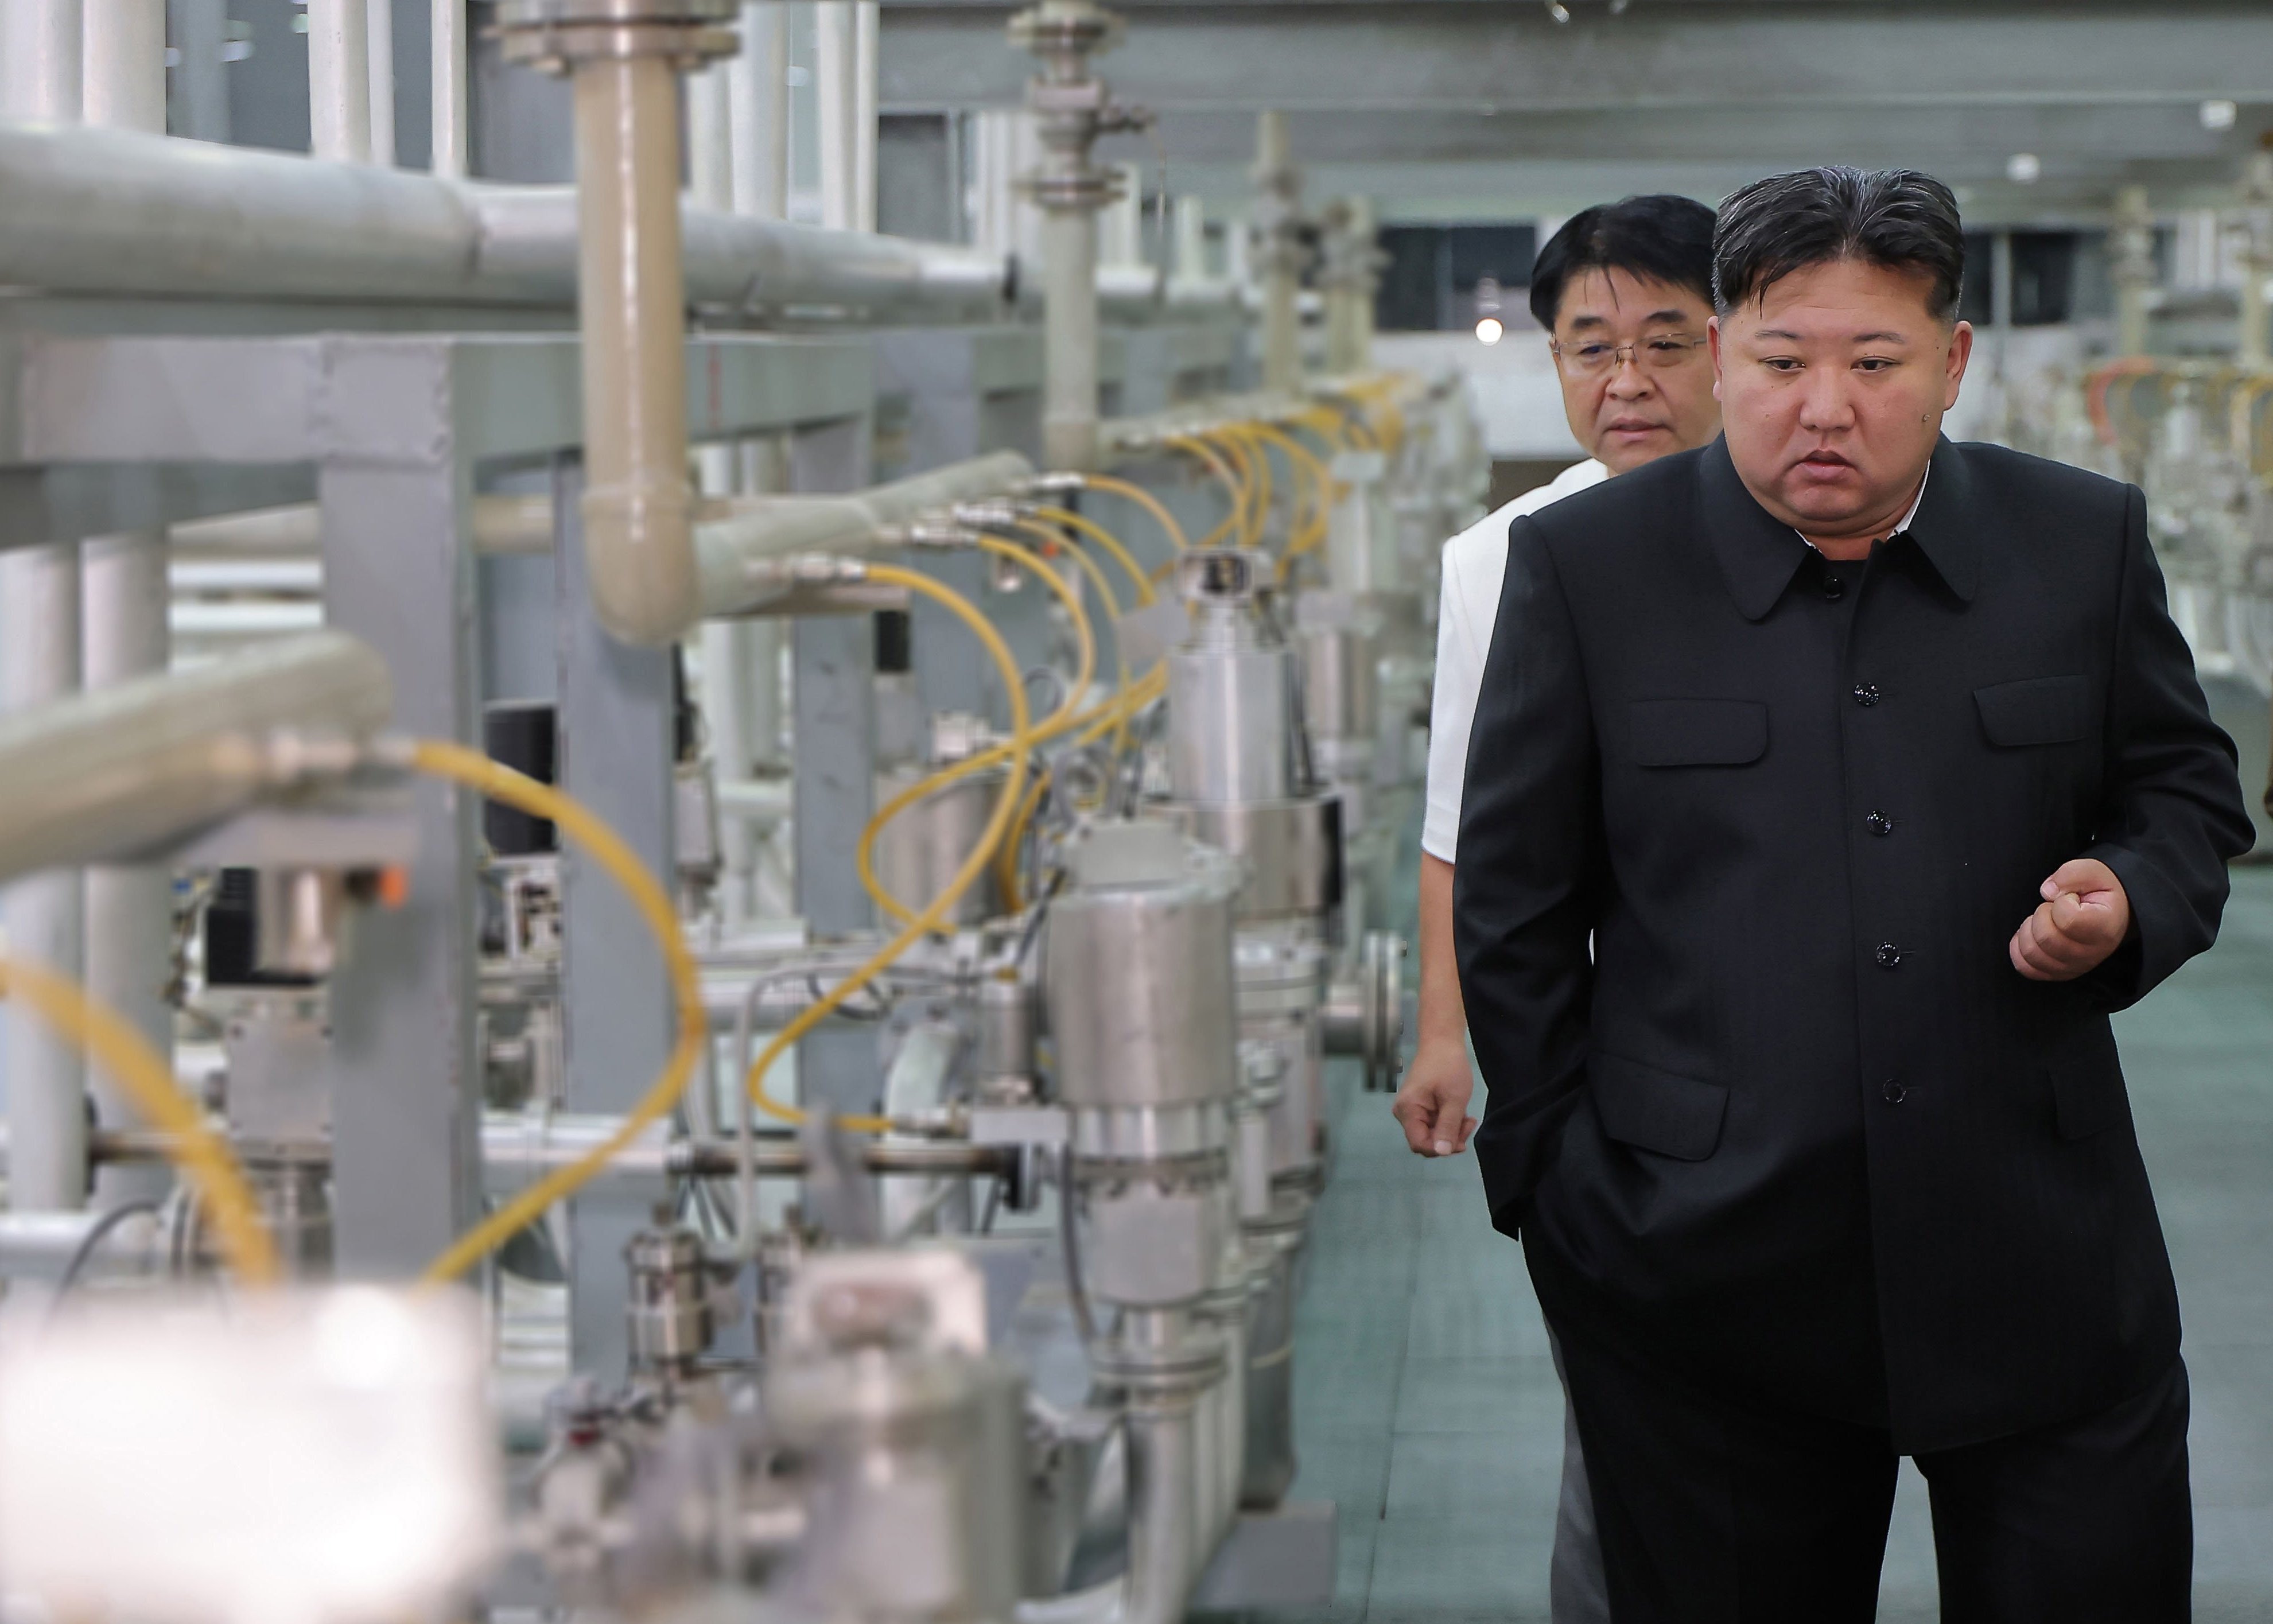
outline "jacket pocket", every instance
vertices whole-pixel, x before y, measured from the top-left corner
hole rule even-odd
[[[1714,765],[1745,765],[1761,759],[1768,745],[1768,707],[1758,702],[1701,699],[1632,701],[1630,707],[1630,742],[1634,763],[1647,768]]]
[[[1589,1090],[1606,1135],[1622,1143],[1682,1161],[1703,1161],[1716,1150],[1726,1110],[1728,1090],[1722,1086],[1675,1075],[1632,1060],[1596,1051],[1588,1061]]]
[[[2057,1132],[2063,1140],[2080,1140],[2130,1123],[2127,1087],[2112,1034],[2103,1019],[2055,1046],[2049,1067]]]
[[[2077,741],[2090,736],[2096,722],[2089,680],[2082,675],[2029,679],[1977,688],[1974,695],[1986,735],[1992,744],[2004,747],[2022,747]]]

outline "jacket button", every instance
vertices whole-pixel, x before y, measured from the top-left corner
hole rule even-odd
[[[1853,698],[1857,704],[1865,708],[1872,708],[1879,703],[1881,697],[1880,691],[1873,685],[1864,684],[1856,686],[1851,691]]]
[[[1866,825],[1872,834],[1883,837],[1892,834],[1894,826],[1892,819],[1880,810],[1873,810],[1865,817]]]
[[[1899,966],[1903,956],[1897,944],[1890,943],[1881,943],[1875,950],[1874,958],[1876,964],[1882,968],[1890,970]]]
[[[1903,1084],[1897,1079],[1888,1079],[1882,1083],[1881,1089],[1882,1097],[1889,1105],[1898,1105],[1903,1102],[1907,1097],[1907,1091]]]
[[[1843,578],[1835,575],[1825,577],[1823,583],[1823,595],[1827,600],[1836,602],[1842,598],[1846,589]]]

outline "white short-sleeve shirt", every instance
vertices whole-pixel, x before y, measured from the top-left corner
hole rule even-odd
[[[1424,851],[1447,862],[1454,862],[1469,738],[1502,591],[1511,522],[1608,478],[1609,470],[1591,458],[1569,468],[1550,483],[1527,492],[1447,542],[1443,552],[1441,601],[1427,778],[1427,802],[1422,841]]]

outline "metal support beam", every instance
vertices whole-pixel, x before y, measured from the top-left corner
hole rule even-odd
[[[369,911],[359,921],[355,951],[332,983],[334,1246],[341,1274],[387,1280],[413,1274],[479,1214],[480,1076],[475,1043],[478,975],[476,906],[476,798],[451,786],[431,782],[417,787],[418,851],[402,906]],[[405,376],[404,357],[377,343],[365,354],[341,354],[341,383],[362,387],[368,411],[423,423],[424,456],[336,456],[319,473],[327,621],[360,636],[385,657],[395,680],[395,725],[405,733],[476,741],[471,474],[458,421],[457,377],[446,348],[427,345],[424,380]]]
[[[560,786],[611,824],[667,890],[672,884],[672,650],[631,648],[606,635],[595,618],[581,525],[581,468],[565,457],[556,467],[553,487],[559,671],[558,772]],[[581,850],[567,846],[560,859],[563,918],[561,990],[566,1103],[570,1110],[622,1114],[644,1093],[671,1046],[674,1018],[668,978],[654,945],[626,893]],[[623,1310],[624,1246],[649,1217],[641,1201],[601,1193],[573,1201],[569,1219],[570,1350],[573,1368],[613,1381],[627,1369],[627,1333]]]

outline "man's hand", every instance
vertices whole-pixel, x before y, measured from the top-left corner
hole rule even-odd
[[[1470,1062],[1465,1043],[1423,1043],[1416,1051],[1392,1109],[1404,1131],[1411,1150],[1424,1157],[1446,1157],[1465,1150],[1478,1121],[1465,1115],[1474,1086]]]
[[[2132,916],[2127,893],[2113,871],[2097,860],[2078,859],[2065,862],[2039,889],[2045,900],[2018,929],[2008,944],[2012,963],[2022,976],[2038,981],[2067,981],[2083,976],[2106,960],[2122,944],[2129,932]]]

